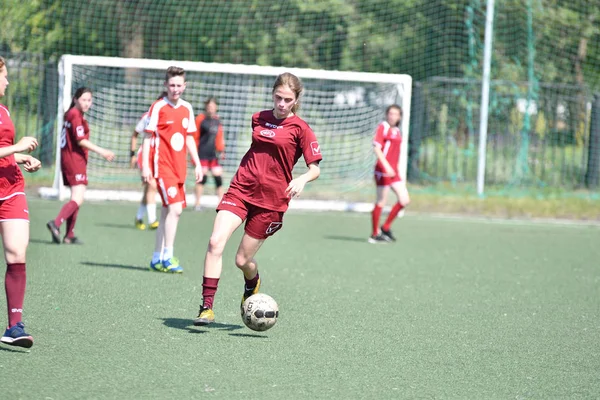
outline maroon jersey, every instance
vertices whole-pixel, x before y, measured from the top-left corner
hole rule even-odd
[[[373,142],[373,145],[379,147],[382,151],[386,159],[398,176],[398,172],[400,153],[400,148],[402,140],[401,132],[399,128],[390,126],[385,120],[378,125]],[[375,171],[380,172],[386,172],[383,166],[378,160],[375,167]]]
[[[79,141],[85,139],[89,139],[89,129],[88,124],[84,117],[83,113],[74,106],[65,115],[63,129],[61,135],[61,168],[63,173],[80,174],[85,174],[87,165],[88,155],[88,150],[80,146]]]
[[[22,173],[15,160],[14,154],[0,159],[0,200],[4,200],[18,194],[24,194],[24,179]],[[6,147],[14,145],[15,133],[15,129],[8,110],[4,105],[0,104],[0,147]]]
[[[274,118],[273,110],[265,110],[252,115],[252,142],[250,148],[243,158],[237,171],[230,185],[229,191],[251,204],[270,210],[283,212],[287,210],[290,199],[284,192],[292,178],[292,170],[299,158],[303,155],[307,165],[322,160],[320,146],[314,133],[307,123],[296,115],[283,119]]]

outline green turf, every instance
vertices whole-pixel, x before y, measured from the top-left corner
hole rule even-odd
[[[239,235],[235,235],[226,250],[224,271],[215,305],[217,322],[213,327],[197,328],[192,325],[201,297],[201,262],[215,214],[186,211],[182,218],[175,250],[186,270],[180,277],[146,271],[155,234],[133,230],[134,204],[85,204],[80,213],[77,233],[87,244],[77,247],[51,245],[44,223],[56,214],[60,203],[31,200],[31,243],[28,255],[28,286],[24,320],[36,343],[29,352],[0,345],[0,397],[14,399],[154,398],[299,399],[411,398],[531,399],[598,398],[600,394],[600,229],[593,226],[501,223],[408,216],[394,224],[400,243],[374,246],[365,242],[369,227],[369,215],[324,213],[286,215],[284,229],[267,242],[258,255],[264,291],[280,303],[280,319],[274,329],[260,334],[243,327],[238,311],[243,279],[232,262]]]

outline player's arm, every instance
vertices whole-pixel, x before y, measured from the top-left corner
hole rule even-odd
[[[150,151],[152,134],[147,132],[146,131],[142,144],[142,178],[144,182],[149,182],[151,178],[150,161]]]
[[[285,192],[287,196],[292,197],[298,197],[305,187],[306,183],[316,180],[320,175],[320,168],[318,162],[313,162],[308,165],[308,171],[300,176],[292,180],[287,187]]]
[[[89,150],[98,154],[104,158],[109,161],[113,161],[115,157],[114,153],[111,151],[107,149],[101,147],[93,143],[88,139],[83,139],[78,142],[81,147]]]
[[[137,139],[139,134],[136,130],[134,130],[131,137],[130,154],[130,159],[131,157],[130,164],[131,168],[135,168],[137,163],[136,159]]]
[[[30,152],[34,150],[38,145],[37,139],[33,137],[24,137],[18,141],[16,144],[9,146],[4,147],[0,147],[0,158],[4,158],[14,154],[17,153],[26,152]]]
[[[215,150],[217,154],[217,158],[224,159],[225,157],[225,146],[223,128],[222,124],[219,123],[218,129],[215,141]]]
[[[195,139],[192,133],[191,134],[186,135],[186,146],[189,154],[195,167],[195,178],[197,183],[201,181],[203,176],[202,169],[199,158],[198,154],[198,150]]]
[[[27,154],[15,153],[15,161],[19,164],[23,165],[26,172],[35,172],[41,168],[41,162],[37,159],[32,156]]]
[[[395,172],[394,170],[387,160],[383,152],[379,143],[375,143],[373,147],[374,147],[374,151],[378,160],[384,168],[387,175],[391,177],[395,176]]]

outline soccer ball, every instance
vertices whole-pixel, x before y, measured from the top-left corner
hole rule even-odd
[[[265,331],[273,327],[277,320],[279,312],[277,303],[273,298],[268,295],[261,293],[253,295],[246,299],[242,306],[242,320],[247,327],[255,331]]]

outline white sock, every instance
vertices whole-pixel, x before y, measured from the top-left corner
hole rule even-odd
[[[162,260],[167,260],[173,257],[173,247],[164,247],[163,249],[162,256]]]
[[[153,252],[152,261],[152,263],[157,263],[161,261],[161,253],[159,252]]]
[[[142,204],[140,204],[139,208],[138,208],[136,216],[136,220],[142,220],[146,211],[146,205]]]
[[[151,203],[153,204],[149,204],[146,206],[146,210],[148,221],[150,224],[155,222],[156,220],[156,203]]]

